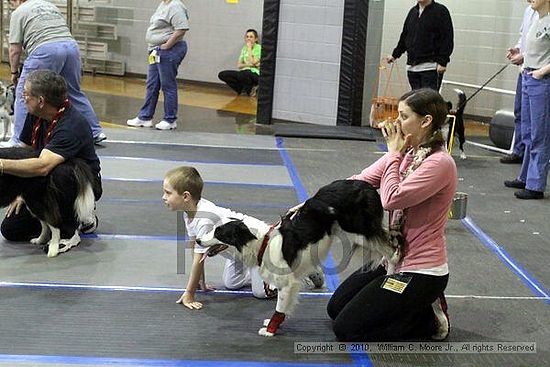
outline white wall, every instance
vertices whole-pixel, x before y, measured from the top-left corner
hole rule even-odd
[[[336,121],[343,10],[344,0],[282,0],[273,117],[288,120],[333,125]],[[455,27],[455,48],[444,79],[480,85],[506,63],[505,50],[516,42],[526,0],[438,0],[449,8]],[[217,73],[223,69],[234,68],[243,40],[244,31],[250,27],[261,31],[263,11],[263,0],[240,0],[238,4],[229,4],[224,0],[183,0],[189,9],[191,30],[186,36],[189,43],[189,52],[180,69],[179,78],[217,83]],[[119,40],[110,44],[110,49],[116,57],[126,60],[128,73],[146,74],[146,49],[144,38],[149,18],[160,0],[109,0],[104,0],[108,9],[101,12],[104,19],[118,25]],[[365,100],[373,89],[372,83],[377,73],[371,66],[373,61],[392,51],[396,44],[406,15],[415,0],[385,0],[382,23],[380,18],[370,19],[378,27],[383,24],[382,45],[367,44]],[[491,117],[496,109],[513,106],[513,96],[501,96],[491,92],[481,92],[467,107],[466,113]],[[515,91],[517,69],[511,65],[504,73],[492,82],[491,86]],[[392,87],[392,93],[398,95],[409,88],[404,70],[406,55],[400,59],[402,86],[399,90],[397,81]],[[442,93],[449,99],[456,98],[451,87],[446,87]],[[379,45],[382,55],[375,55]],[[474,90],[466,88],[466,93],[471,94]],[[368,116],[368,111],[364,110],[363,117]],[[381,11],[377,11],[378,18],[382,16]]]
[[[305,122],[326,125],[336,125],[343,17],[344,0],[281,0],[275,84],[274,85],[273,118],[299,122]]]
[[[235,69],[241,49],[244,44],[244,35],[247,28],[254,28],[259,32],[261,37],[263,10],[263,0],[241,0],[236,4],[231,4],[223,0],[182,0],[189,10],[190,20],[190,31],[185,35],[189,48],[188,53],[179,70],[178,78],[183,79],[212,82],[219,82],[217,75],[219,71],[226,69]],[[158,5],[159,0],[112,0],[112,22],[118,25],[118,31],[120,39],[120,57],[126,60],[127,72],[146,75],[147,61],[146,45],[144,40],[150,17]]]
[[[524,9],[527,5],[526,0],[439,0],[438,2],[445,5],[450,11],[454,26],[455,36],[455,47],[444,79],[478,85],[482,84],[501,68],[508,61],[505,57],[506,49],[517,42]],[[386,0],[385,4],[384,27],[382,43],[382,54],[390,54],[397,43],[407,12],[416,2],[412,0]],[[465,113],[491,117],[496,110],[503,108],[513,108],[513,96],[505,96],[490,92],[482,91],[469,102]],[[500,88],[515,91],[515,85],[518,71],[516,67],[510,65],[502,74],[489,84],[490,87]],[[454,102],[456,98],[451,86],[446,86],[442,92],[445,96]],[[406,60],[406,54],[399,59],[402,72],[402,79],[407,83],[404,67]],[[469,95],[476,89],[464,88],[465,92]]]

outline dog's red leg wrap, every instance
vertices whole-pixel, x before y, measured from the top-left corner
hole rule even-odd
[[[281,325],[285,318],[285,314],[275,311],[275,312],[271,318],[269,323],[267,327],[267,331],[271,333],[275,334],[278,329],[279,326]]]

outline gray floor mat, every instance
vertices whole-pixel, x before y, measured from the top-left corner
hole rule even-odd
[[[327,300],[319,297],[301,299],[301,306],[294,316],[285,321],[280,334],[273,338],[265,338],[256,334],[264,318],[271,316],[276,301],[257,300],[251,297],[241,297],[208,295],[204,300],[205,308],[200,311],[191,311],[175,303],[173,295],[161,293],[76,291],[6,288],[0,290],[0,313],[5,314],[10,310],[17,309],[18,313],[2,320],[2,333],[0,337],[0,354],[50,355],[169,359],[179,360],[292,362],[329,363],[350,363],[350,357],[344,354],[322,355],[293,353],[294,341],[333,341],[332,333],[324,309]],[[40,313],[36,309],[36,305],[40,305]]]
[[[175,236],[177,218],[175,213],[168,210],[161,201],[162,187],[161,182],[124,182],[107,180],[103,182],[104,195],[97,204],[97,212],[101,222],[97,233],[134,235]],[[297,204],[296,192],[291,188],[261,187],[242,185],[206,184],[204,190],[203,197],[221,206],[230,208],[235,211],[245,213],[271,223],[275,222],[291,207]]]
[[[103,180],[136,181],[150,180],[162,182],[165,174],[170,170],[183,165],[191,165],[199,171],[204,182],[240,184],[277,186],[292,187],[292,183],[288,171],[284,166],[278,165],[260,165],[238,164],[202,163],[194,162],[186,163],[181,161],[153,160],[112,157],[103,157],[101,160],[101,172]]]
[[[271,314],[274,304],[245,297],[198,295],[207,307],[201,315],[189,313],[174,302],[178,293],[91,292],[0,287],[0,312],[8,316],[1,319],[0,354],[39,354],[100,357],[105,356],[138,358],[199,360],[264,361],[279,363],[337,363],[357,365],[362,363],[345,355],[295,355],[291,348],[295,341],[333,341],[333,336],[325,310],[325,300],[303,298],[295,317],[286,321],[280,336],[270,342],[255,335],[261,319]],[[168,236],[175,231],[175,218],[160,203],[161,190],[160,181],[131,184],[105,180],[105,197],[97,204],[101,222],[98,232],[110,235],[99,239],[85,239],[79,247],[55,259],[49,259],[30,245],[0,243],[0,280],[15,282],[46,282],[109,285],[185,287],[187,274],[178,274],[175,242],[131,238],[115,239],[108,236],[119,234]],[[549,358],[548,299],[531,299],[535,294],[521,278],[459,221],[452,221],[447,228],[448,247],[451,276],[448,289],[452,328],[451,341],[536,341],[538,349],[537,355],[370,355],[374,366],[545,366]],[[457,162],[460,177],[459,190],[469,193],[468,216],[546,289],[550,287],[548,270],[547,199],[540,201],[519,201],[513,197],[513,191],[502,186],[502,180],[516,177],[519,166],[500,165],[497,160],[501,155],[467,145],[468,160]],[[182,144],[196,144],[180,155],[208,161],[248,162],[263,161],[275,163],[281,158],[272,137],[219,134],[108,129],[109,139],[128,139],[161,144],[156,148],[149,148],[136,156],[163,159],[173,157],[164,146],[178,147]],[[378,143],[315,139],[284,139],[284,145],[307,194],[312,194],[323,184],[358,172],[381,156]],[[295,188],[216,184],[206,184],[205,197],[217,203],[271,221],[297,201]],[[223,259],[207,262],[207,279],[220,285]],[[126,148],[106,142],[105,155],[131,155],[130,151],[141,145],[129,143]],[[201,144],[231,147],[244,156],[221,149],[201,148],[196,153],[192,150]],[[356,268],[351,265],[338,276],[343,279]]]
[[[196,162],[206,163],[227,162],[257,164],[273,164],[282,165],[283,163],[279,155],[273,151],[257,149],[219,148],[190,146],[164,145],[156,146],[145,144],[139,144],[135,145],[125,144],[110,143],[97,150],[100,157],[105,156],[136,157],[164,160],[168,160],[172,159],[177,161]]]
[[[97,213],[100,220],[100,225],[95,233],[102,234],[135,235],[166,236],[175,237],[177,228],[177,214],[164,207],[160,201],[155,201],[155,203],[143,202],[124,202],[110,201],[108,199],[97,204]],[[272,208],[268,206],[262,207],[257,207],[244,203],[240,205],[232,205],[230,209],[264,220],[269,223],[274,223],[278,221],[280,215],[286,212],[286,208],[279,206]]]

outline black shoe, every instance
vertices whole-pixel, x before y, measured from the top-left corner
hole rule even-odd
[[[524,189],[514,193],[515,197],[519,199],[523,199],[527,200],[532,199],[543,199],[544,197],[544,193],[539,191],[535,191],[526,189]]]
[[[521,164],[523,160],[523,157],[512,153],[503,157],[500,159],[500,163],[507,164]]]
[[[504,184],[506,187],[520,189],[525,189],[526,184],[516,179],[517,180],[508,180],[504,181]]]
[[[98,218],[96,214],[93,221],[89,223],[82,223],[80,228],[80,232],[85,234],[89,234],[94,232],[97,228],[98,224]]]

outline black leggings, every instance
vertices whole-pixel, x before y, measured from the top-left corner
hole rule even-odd
[[[336,289],[327,306],[328,315],[334,320],[333,329],[338,340],[343,342],[368,341],[390,341],[420,339],[428,339],[435,331],[435,315],[431,305],[445,290],[448,280],[448,275],[442,276],[434,276],[415,273],[402,273],[413,277],[402,294],[380,288],[387,276],[386,271],[382,266],[372,271],[358,270],[349,277]]]
[[[222,71],[218,74],[218,78],[226,83],[230,87],[238,94],[240,94],[244,91],[245,93],[249,94],[254,86],[258,85],[259,77],[258,75],[249,70],[235,71],[237,70],[226,70]]]

